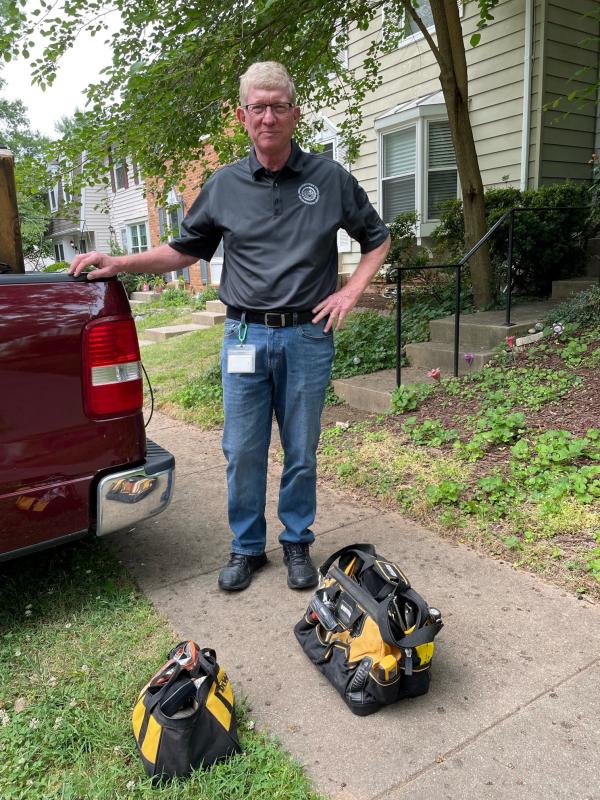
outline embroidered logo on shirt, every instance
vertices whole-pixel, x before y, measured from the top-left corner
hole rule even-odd
[[[318,202],[320,195],[318,187],[311,183],[304,183],[299,187],[298,192],[299,199],[304,203],[308,205],[313,205]]]

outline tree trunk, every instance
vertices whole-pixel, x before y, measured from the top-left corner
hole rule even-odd
[[[13,157],[11,153],[0,145],[0,263],[8,264],[13,272],[24,273],[24,266],[16,194]]]
[[[431,6],[437,37],[437,50],[433,50],[440,67],[440,80],[446,105],[455,152],[458,172],[463,196],[463,206],[465,237],[465,246],[469,251],[487,232],[483,187],[468,109],[468,82],[465,49],[457,2],[446,0],[431,0]],[[470,260],[469,265],[476,308],[481,308],[490,304],[492,300],[492,274],[488,246],[484,245]]]

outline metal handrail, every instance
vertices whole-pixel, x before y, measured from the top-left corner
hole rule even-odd
[[[404,267],[391,265],[391,269],[397,271],[396,280],[396,387],[401,386],[401,315],[402,311],[401,296],[401,273],[405,271],[431,269],[455,269],[455,304],[453,377],[458,377],[460,322],[461,271],[471,257],[491,238],[507,219],[509,220],[507,262],[507,289],[505,326],[510,328],[513,324],[510,319],[512,302],[512,279],[515,212],[521,211],[526,212],[567,211],[590,210],[586,207],[513,207],[506,211],[501,216],[475,245],[455,264],[410,266]]]

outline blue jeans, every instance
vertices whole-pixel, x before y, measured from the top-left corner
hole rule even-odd
[[[325,321],[281,328],[271,328],[258,324],[248,324],[245,343],[256,346],[255,373],[227,373],[227,350],[238,345],[239,322],[228,319],[225,324],[222,357],[224,413],[223,449],[227,462],[228,504],[229,523],[233,534],[232,552],[247,555],[258,555],[264,552],[266,541],[265,513],[268,451],[270,442],[273,412],[277,419],[284,456],[284,462],[279,495],[278,516],[284,528],[279,537],[280,542],[311,544],[315,539],[310,527],[316,515],[316,452],[320,434],[320,419],[334,355],[333,334],[323,332]]]

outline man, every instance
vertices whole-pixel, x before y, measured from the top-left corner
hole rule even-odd
[[[291,138],[300,116],[293,84],[285,68],[274,61],[254,63],[240,79],[240,105],[235,113],[254,144],[246,158],[218,169],[204,186],[182,224],[182,235],[165,245],[142,254],[114,257],[93,253],[76,257],[69,271],[76,276],[88,265],[98,266],[89,279],[111,276],[120,271],[161,272],[180,269],[202,258],[209,261],[223,238],[224,258],[219,297],[228,306],[222,353],[224,412],[223,448],[227,461],[229,523],[233,534],[231,558],[219,574],[219,586],[227,592],[247,588],[254,572],[267,562],[265,508],[267,465],[273,412],[277,419],[284,456],[277,514],[284,528],[279,537],[288,571],[287,586],[297,590],[315,586],[319,579],[308,550],[315,537],[310,528],[316,514],[316,453],[320,432],[320,418],[334,354],[333,329],[341,326],[385,258],[389,248],[389,233],[356,180],[342,166],[322,156],[304,153]],[[360,243],[362,256],[356,270],[343,288],[337,291],[337,231],[341,227]]]

